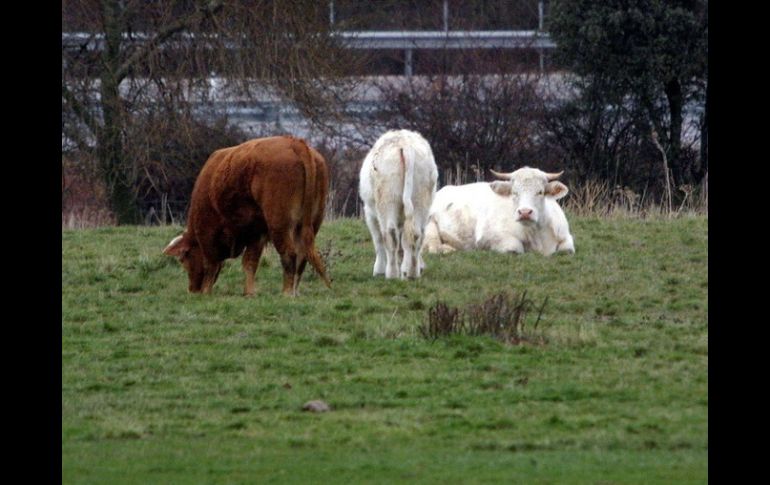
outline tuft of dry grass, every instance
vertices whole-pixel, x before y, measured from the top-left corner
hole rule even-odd
[[[428,319],[427,323],[419,328],[420,333],[424,338],[432,340],[454,334],[460,334],[465,333],[465,321],[459,308],[450,307],[443,302],[438,302],[428,309]]]
[[[79,229],[100,227],[107,226],[112,226],[116,224],[116,219],[110,210],[102,208],[84,207],[77,209],[70,209],[66,211],[62,211],[62,229]]]
[[[695,187],[691,185],[684,185],[677,188],[678,192],[682,194],[680,202],[668,210],[664,195],[661,200],[656,200],[646,194],[639,194],[627,187],[616,186],[612,188],[608,182],[590,180],[580,185],[571,185],[568,197],[561,201],[562,207],[572,215],[581,216],[615,217],[626,218],[663,217],[673,218],[682,215],[702,215],[708,213],[708,194],[707,185],[700,187]]]
[[[507,343],[517,345],[522,343],[539,344],[547,343],[545,336],[536,331],[548,298],[546,297],[538,308],[532,300],[527,298],[527,291],[517,295],[511,292],[500,292],[489,297],[480,303],[467,305],[463,308],[451,307],[442,302],[438,302],[428,310],[428,321],[418,329],[425,339],[433,340],[455,334],[462,335],[488,335]],[[526,324],[527,314],[537,309],[537,317],[529,330]]]

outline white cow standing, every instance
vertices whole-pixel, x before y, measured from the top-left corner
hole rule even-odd
[[[567,186],[556,180],[563,172],[552,174],[533,168],[525,167],[510,173],[491,172],[503,181],[473,183],[459,186],[446,186],[437,192],[432,205],[423,248],[432,253],[444,253],[457,250],[487,249],[499,252],[522,253],[526,251],[535,251],[547,256],[559,251],[575,253],[574,243],[565,214],[557,201],[568,193]]]
[[[384,273],[386,278],[419,278],[425,266],[421,253],[425,226],[436,189],[438,173],[433,154],[429,144],[419,133],[407,130],[386,131],[375,143],[363,161],[360,173],[359,192],[364,204],[365,219],[374,243],[376,255],[373,271],[374,276]],[[399,263],[399,250],[403,250],[403,260]]]

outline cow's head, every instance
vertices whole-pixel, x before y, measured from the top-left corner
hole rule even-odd
[[[201,292],[205,273],[203,254],[201,248],[195,239],[191,237],[189,232],[185,231],[182,235],[175,237],[166,247],[163,251],[164,254],[177,257],[187,272],[189,281],[188,290],[193,293]]]
[[[490,182],[491,189],[499,195],[512,198],[514,208],[514,216],[516,220],[525,224],[537,224],[541,219],[544,209],[544,201],[546,197],[557,200],[565,196],[568,192],[567,186],[556,180],[564,172],[554,173],[547,173],[537,169],[525,167],[510,173],[500,173],[490,170],[494,175],[503,181]]]

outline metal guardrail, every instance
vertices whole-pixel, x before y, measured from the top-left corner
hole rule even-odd
[[[556,47],[549,34],[538,30],[514,30],[510,31],[339,31],[331,33],[347,47],[354,49],[385,49],[405,51],[404,75],[411,76],[413,71],[413,50],[424,49],[517,49],[526,48],[538,50],[540,57],[540,70],[544,70],[544,51]],[[99,33],[71,32],[62,32],[62,49],[71,49],[100,50],[104,49],[104,35]],[[129,36],[124,34],[126,42],[143,43],[151,39],[153,35],[144,33],[134,33]],[[196,34],[180,33],[178,38],[185,40],[194,39]],[[230,48],[236,48],[234,42]]]
[[[527,48],[548,49],[556,47],[548,33],[536,30],[514,30],[512,31],[344,31],[332,32],[346,47],[362,49],[442,49]],[[62,32],[62,49],[102,50],[104,46],[104,33],[73,32]],[[142,43],[152,39],[152,34],[142,33],[123,34],[125,42]],[[191,33],[180,33],[177,37],[186,40],[195,39],[196,35]],[[201,37],[205,41],[206,35]],[[235,47],[234,42],[230,48]]]
[[[345,45],[351,48],[370,49],[450,49],[527,48],[548,49],[557,47],[548,34],[534,30],[517,30],[515,31],[351,31],[335,33]]]
[[[396,49],[405,51],[404,74],[411,77],[413,70],[413,50],[418,49],[490,49],[494,48],[507,49],[532,48],[538,50],[540,61],[540,71],[544,71],[544,50],[555,48],[555,44],[547,33],[535,30],[517,30],[515,31],[344,31],[336,34],[348,48],[363,49]]]

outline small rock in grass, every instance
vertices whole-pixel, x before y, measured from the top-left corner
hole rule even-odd
[[[305,403],[302,409],[306,411],[317,412],[326,412],[330,411],[329,405],[323,401],[319,400],[315,400]]]

